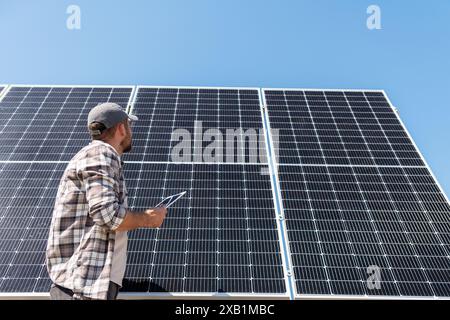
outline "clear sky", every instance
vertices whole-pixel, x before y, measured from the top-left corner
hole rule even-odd
[[[156,1],[52,0],[29,1],[15,0],[0,0],[0,83],[51,84],[103,84],[279,87],[384,89],[400,112],[401,117],[448,195],[450,194],[450,43],[450,0],[371,1],[359,0],[291,0],[266,1],[262,0],[160,0]],[[381,30],[369,30],[366,25],[367,7],[373,3],[381,8]],[[77,4],[81,10],[81,30],[69,30],[66,26],[67,6]]]

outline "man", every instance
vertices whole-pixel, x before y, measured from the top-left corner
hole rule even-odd
[[[53,284],[50,290],[51,299],[116,299],[125,271],[127,243],[127,231],[142,227],[153,228],[160,227],[166,215],[166,208],[155,208],[140,212],[132,212],[127,209],[127,193],[123,175],[121,158],[122,154],[130,151],[132,146],[131,121],[136,121],[137,117],[127,114],[118,104],[104,103],[93,108],[88,115],[88,128],[93,141],[77,153],[69,163],[60,182],[51,224],[46,255],[47,268]]]

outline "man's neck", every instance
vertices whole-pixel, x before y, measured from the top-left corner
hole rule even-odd
[[[95,141],[99,141],[109,145],[115,150],[120,157],[122,156],[123,152],[122,148],[121,148],[120,144],[115,144],[114,142],[110,141],[99,140],[95,140]]]

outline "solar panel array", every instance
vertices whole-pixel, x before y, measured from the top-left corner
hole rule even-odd
[[[382,92],[364,91],[325,91],[285,90],[265,89],[264,94],[271,129],[280,129],[279,145],[274,147],[278,152],[278,177],[285,217],[295,281],[297,296],[313,295],[450,296],[450,224],[449,220],[450,206],[397,116]],[[367,281],[375,268],[379,271],[379,286],[370,286]]]
[[[450,297],[450,240],[449,203],[383,92],[279,89],[265,89],[239,88],[112,87],[64,86],[11,86],[6,89],[0,101],[0,296],[47,293],[50,284],[45,265],[45,249],[55,196],[62,173],[71,157],[89,142],[86,126],[87,112],[97,104],[108,100],[126,106],[133,102],[129,111],[138,116],[140,121],[133,124],[133,151],[123,157],[130,209],[141,210],[153,206],[164,197],[184,190],[188,193],[173,206],[160,229],[139,229],[129,233],[127,266],[122,291],[123,295],[230,296],[292,297],[317,296],[407,296]],[[379,269],[380,286],[369,287],[367,268]]]

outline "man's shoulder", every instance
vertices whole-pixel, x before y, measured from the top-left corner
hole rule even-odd
[[[102,142],[96,142],[94,141],[84,147],[71,159],[70,163],[75,166],[77,166],[81,163],[106,162],[111,165],[120,165],[120,159],[118,155],[114,150],[112,146]]]

